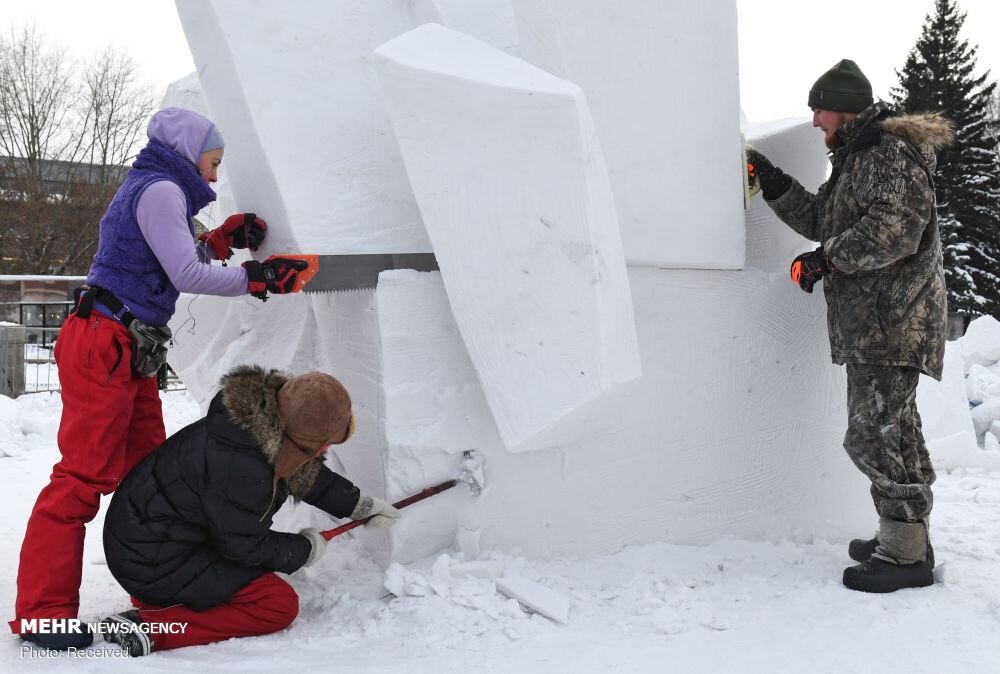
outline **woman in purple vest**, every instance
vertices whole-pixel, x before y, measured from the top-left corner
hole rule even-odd
[[[32,510],[21,551],[13,632],[34,643],[56,649],[88,647],[93,637],[87,630],[48,634],[31,619],[77,619],[85,526],[97,514],[101,495],[111,494],[131,468],[166,439],[155,371],[162,360],[170,333],[166,326],[181,292],[229,296],[290,292],[301,264],[295,260],[250,261],[234,267],[211,266],[211,259],[228,259],[234,247],[256,249],[266,233],[266,222],[250,213],[230,216],[221,227],[202,235],[196,244],[193,216],[217,197],[209,184],[216,181],[225,143],[213,123],[199,114],[179,108],[167,108],[154,114],[147,127],[148,139],[101,221],[98,248],[88,275],[88,289],[61,330],[55,349],[64,406],[57,439],[62,456]]]

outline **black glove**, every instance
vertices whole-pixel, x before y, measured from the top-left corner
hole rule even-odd
[[[781,169],[775,166],[763,155],[754,148],[747,148],[746,153],[748,177],[751,188],[758,180],[766,200],[772,200],[777,199],[787,191],[792,183],[792,178],[784,173]]]
[[[263,262],[253,261],[244,262],[242,266],[246,269],[248,280],[248,293],[266,302],[268,292],[279,294],[294,292],[298,273],[308,267],[308,262],[304,260],[273,257]]]
[[[808,293],[812,293],[815,283],[835,270],[821,245],[817,250],[801,254],[794,259],[791,265],[791,279],[798,284],[801,289]]]

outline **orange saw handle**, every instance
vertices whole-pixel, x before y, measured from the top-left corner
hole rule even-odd
[[[457,480],[453,479],[434,486],[426,488],[419,493],[403,499],[392,504],[395,508],[400,509],[439,493],[451,488],[457,484]],[[326,531],[322,531],[321,535],[328,541],[334,537],[363,525],[370,519],[370,517],[362,520],[355,520],[351,522]]]
[[[295,284],[290,292],[294,293],[299,291],[314,278],[319,271],[319,256],[307,254],[276,254],[267,258],[265,262],[277,259],[284,259],[301,260],[306,262],[308,266],[301,271],[297,271]]]

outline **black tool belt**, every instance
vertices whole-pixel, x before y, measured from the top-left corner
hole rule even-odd
[[[112,312],[114,318],[124,325],[130,332],[132,340],[131,368],[134,373],[142,377],[153,377],[166,362],[168,345],[173,335],[167,326],[150,326],[135,317],[126,305],[122,302],[109,290],[94,286],[83,286],[74,290],[75,306],[74,314],[84,319],[90,316],[95,302],[102,304]]]

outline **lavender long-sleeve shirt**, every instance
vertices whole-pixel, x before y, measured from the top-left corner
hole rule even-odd
[[[247,293],[247,272],[241,266],[225,267],[213,266],[208,262],[213,258],[204,244],[193,245],[188,227],[186,199],[180,187],[170,181],[162,180],[152,184],[144,190],[136,205],[136,218],[141,232],[174,287],[182,293],[205,294],[221,296],[239,296]]]

